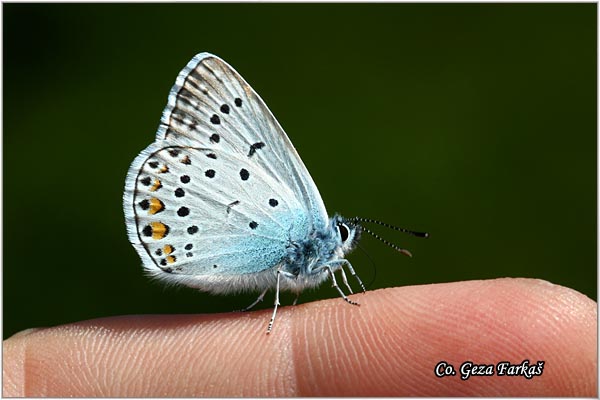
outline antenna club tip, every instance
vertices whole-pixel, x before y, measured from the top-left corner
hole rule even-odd
[[[399,252],[407,256],[412,258],[413,257],[411,253],[407,250],[403,249],[399,249]]]

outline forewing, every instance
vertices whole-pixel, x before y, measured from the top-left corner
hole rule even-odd
[[[169,96],[168,104],[163,113],[157,139],[190,146],[211,148],[241,158],[247,158],[249,163],[255,165],[283,187],[287,187],[301,203],[313,227],[324,228],[328,219],[326,209],[316,186],[310,175],[288,137],[261,98],[232,67],[216,56],[203,52],[193,58],[178,76]]]

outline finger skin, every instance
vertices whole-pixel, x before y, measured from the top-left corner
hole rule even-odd
[[[498,279],[385,289],[352,296],[361,306],[355,307],[334,299],[281,308],[271,335],[265,333],[271,310],[254,312],[205,315],[129,316],[99,319],[20,333],[4,341],[3,374],[3,396],[104,397],[295,396],[564,396],[597,397],[597,304],[578,292],[540,280],[522,279]],[[517,365],[525,360],[545,362],[542,374],[529,380],[522,376],[474,376],[465,381],[460,378],[460,365],[469,360],[479,364],[496,364],[503,360]],[[433,371],[441,360],[453,365],[458,375],[438,378]]]

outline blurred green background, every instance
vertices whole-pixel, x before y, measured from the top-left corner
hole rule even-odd
[[[225,312],[248,305],[257,295],[212,296],[184,288],[167,288],[145,277],[138,257],[126,237],[121,198],[127,169],[137,153],[152,142],[167,95],[178,73],[198,51],[214,52],[235,67],[265,100],[296,146],[318,186],[329,212],[369,217],[432,234],[426,241],[374,226],[377,233],[414,252],[411,260],[367,236],[361,242],[376,266],[359,249],[350,258],[361,278],[375,288],[503,277],[535,277],[570,287],[597,299],[596,161],[597,81],[596,4],[101,4],[3,4],[4,32],[4,259],[4,338],[22,329],[123,314]],[[327,284],[301,297],[301,302],[338,296]],[[272,293],[260,307],[272,307]],[[282,304],[289,304],[294,296],[285,295]]]

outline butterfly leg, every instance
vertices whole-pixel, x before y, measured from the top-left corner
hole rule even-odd
[[[348,266],[348,268],[352,276],[357,280],[360,285],[363,292],[363,293],[366,292],[365,286],[364,285],[362,281],[359,277],[355,272],[351,264],[348,260],[344,259],[345,260],[341,260]]]
[[[348,289],[350,294],[353,294],[353,292],[349,284],[344,270],[343,267],[340,267],[341,277],[342,275],[342,280],[344,284],[347,288]]]
[[[279,292],[280,282],[281,270],[279,269],[278,268],[277,272],[275,296],[274,308],[272,316],[268,326],[267,333],[268,335],[271,332],[276,315],[279,304],[280,306],[279,297]]]
[[[264,297],[268,290],[268,288],[267,288],[260,294],[256,301],[255,301],[244,309],[243,309],[239,311],[244,312],[248,311],[258,304],[259,302],[263,301]]]
[[[293,305],[295,306],[296,305],[300,295],[300,291],[296,296],[292,304]]]
[[[336,281],[335,276],[330,266],[325,266],[325,267],[328,271],[332,280],[332,286],[336,288],[343,299],[347,302],[353,305],[358,305],[360,304],[351,300],[346,296],[338,285]]]

